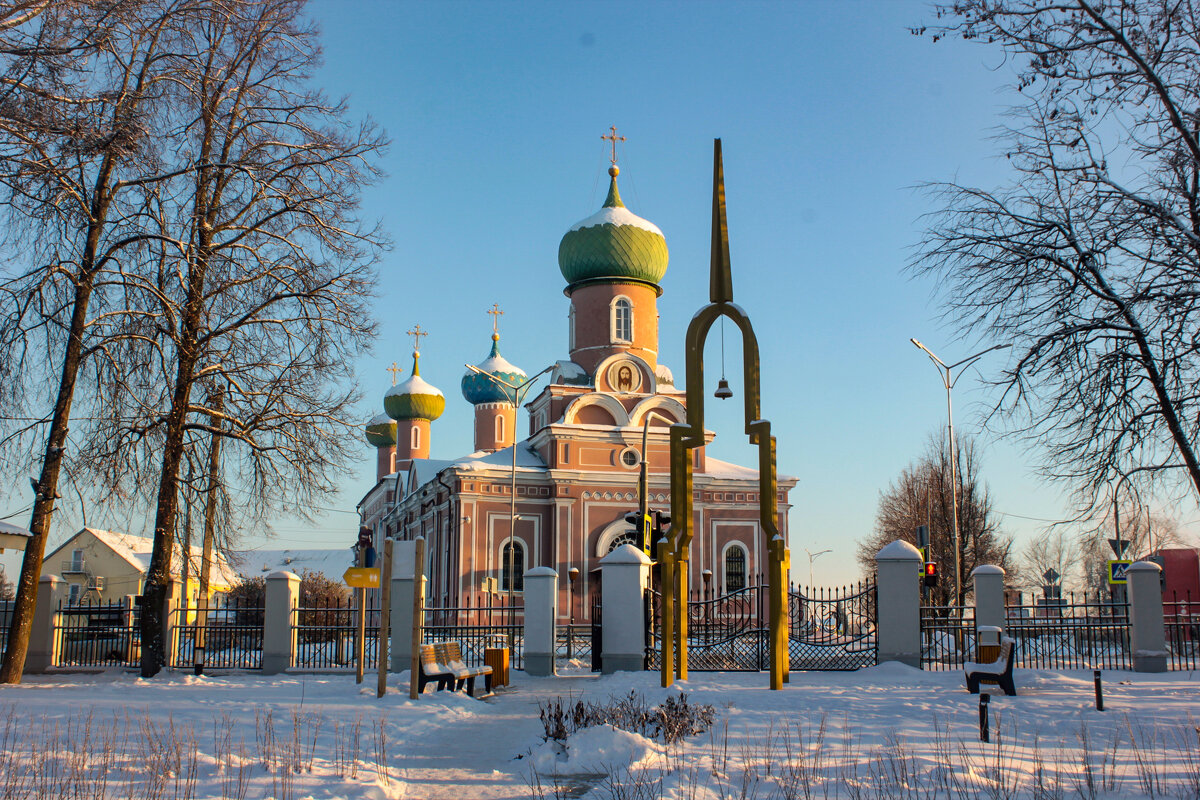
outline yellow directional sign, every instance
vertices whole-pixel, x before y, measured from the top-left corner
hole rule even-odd
[[[343,576],[344,582],[350,587],[363,589],[380,587],[380,572],[379,568],[355,567],[346,570]]]

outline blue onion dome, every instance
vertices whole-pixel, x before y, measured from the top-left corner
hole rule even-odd
[[[467,401],[473,405],[488,403],[513,403],[513,392],[502,385],[474,371],[468,371],[462,378],[461,386],[463,395]],[[499,335],[493,332],[491,350],[489,356],[477,365],[478,369],[510,384],[519,385],[526,380],[527,376],[523,370],[513,365],[501,356],[498,343]]]
[[[380,413],[369,421],[365,427],[365,434],[367,442],[376,448],[392,446],[396,445],[396,437],[397,429],[396,422],[384,413]]]
[[[620,198],[616,180],[619,169],[614,165],[609,169],[610,187],[605,203],[599,212],[575,224],[561,239],[559,251],[559,266],[564,277],[570,284],[600,279],[632,280],[657,285],[665,274],[668,264],[668,251],[664,236],[658,227],[626,209]]]
[[[435,420],[445,411],[445,398],[441,391],[421,378],[419,371],[419,351],[413,350],[413,367],[409,377],[391,388],[384,396],[384,407],[387,414],[392,420],[412,420],[416,419]]]

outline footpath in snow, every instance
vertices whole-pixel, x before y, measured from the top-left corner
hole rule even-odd
[[[965,692],[961,672],[926,673],[893,663],[849,673],[794,672],[785,690],[770,692],[765,673],[693,673],[690,680],[662,690],[656,673],[621,673],[603,678],[578,670],[536,680],[516,672],[514,685],[485,700],[430,689],[415,702],[407,696],[407,673],[394,676],[387,696],[376,699],[373,681],[358,687],[351,675],[232,675],[198,677],[172,672],[147,681],[123,672],[28,677],[22,685],[0,687],[0,798],[409,798],[458,800],[570,796],[600,799],[628,797],[715,800],[756,797],[1099,798],[1200,796],[1200,681],[1195,674],[1105,673],[1105,712],[1095,711],[1091,672],[1017,670],[1018,697],[992,696],[990,743],[979,742],[978,698]],[[560,697],[568,710],[577,702],[605,705],[630,697],[650,708],[686,693],[690,706],[713,706],[712,728],[674,744],[603,725],[576,731],[563,742],[546,741],[539,710]]]

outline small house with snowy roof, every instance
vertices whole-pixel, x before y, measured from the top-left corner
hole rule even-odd
[[[72,536],[46,556],[43,562],[43,574],[52,573],[60,575],[68,585],[68,602],[73,603],[103,603],[118,602],[127,595],[140,595],[153,549],[153,539],[114,531],[85,527]],[[174,580],[182,581],[186,578],[186,588],[189,605],[193,607],[198,596],[202,547],[193,546],[185,562],[182,545],[177,543],[173,553],[171,573]],[[222,554],[214,552],[209,581],[209,598],[227,591],[239,581],[239,577]]]
[[[490,354],[461,379],[462,396],[475,407],[474,452],[454,459],[431,459],[430,425],[446,408],[443,393],[419,378],[416,351],[412,377],[386,393],[383,413],[366,424],[366,440],[377,449],[377,483],[360,501],[358,508],[379,550],[383,537],[426,538],[430,603],[447,607],[478,604],[487,593],[520,593],[526,569],[548,565],[559,574],[561,620],[587,620],[600,560],[616,547],[638,537],[625,515],[639,507],[639,471],[648,464],[648,509],[669,511],[669,429],[686,418],[686,393],[675,387],[671,370],[659,362],[658,301],[669,258],[665,238],[658,227],[628,210],[620,198],[614,159],[607,197],[601,210],[569,228],[559,244],[558,261],[568,300],[568,357],[552,366],[548,385],[528,403],[520,391],[527,373],[501,356],[499,331],[494,322]],[[767,556],[759,522],[758,471],[707,457],[703,447],[694,450],[695,536],[691,549],[690,590],[733,591],[747,586],[751,576],[766,570]],[[779,531],[787,537],[788,495],[797,480],[778,477]],[[517,441],[517,406],[528,410],[528,433]]]

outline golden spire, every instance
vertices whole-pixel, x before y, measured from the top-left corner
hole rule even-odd
[[[493,339],[498,341],[498,318],[505,313],[500,308],[498,304],[494,303],[492,308],[485,312],[493,317]]]
[[[389,367],[385,369],[392,374],[392,378],[393,386],[395,386],[397,382],[397,377],[403,370],[397,366],[397,362],[393,361],[393,364]]]
[[[610,134],[601,136],[602,140],[611,142],[611,165],[609,171],[610,176],[615,177],[619,172],[617,165],[616,142],[626,142],[626,137],[622,136],[617,136],[615,125],[610,127]]]

